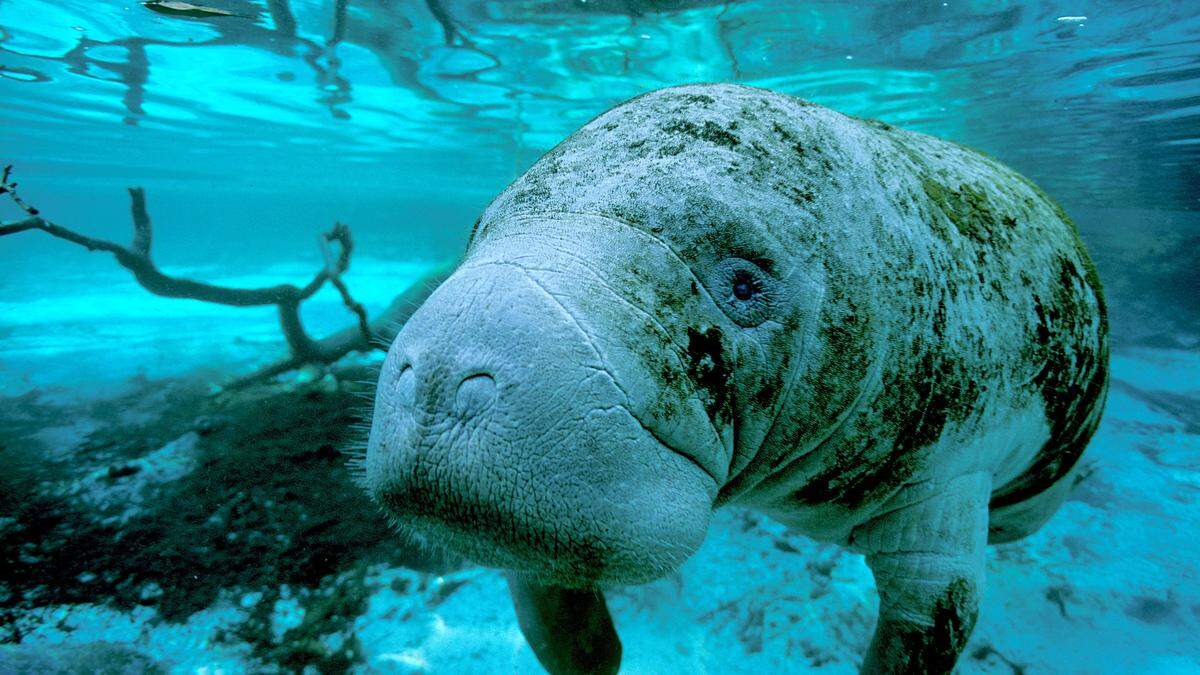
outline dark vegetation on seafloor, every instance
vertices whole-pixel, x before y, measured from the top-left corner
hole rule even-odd
[[[325,263],[304,286],[285,284],[261,288],[224,287],[166,274],[151,260],[152,228],[143,190],[130,187],[133,236],[129,246],[91,237],[49,220],[20,196],[9,165],[0,174],[0,195],[6,195],[27,216],[0,224],[0,237],[35,230],[94,251],[109,252],[149,293],[236,306],[276,305],[288,355],[250,374],[229,381],[213,395],[212,373],[164,381],[135,380],[129,392],[103,401],[78,402],[37,391],[0,401],[0,461],[0,569],[0,644],[18,642],[38,609],[67,604],[99,604],[122,610],[151,606],[164,621],[179,622],[221,600],[251,594],[248,617],[224,638],[248,644],[258,662],[297,672],[311,666],[324,673],[345,671],[362,656],[351,626],[366,608],[365,568],[373,562],[441,573],[459,564],[395,536],[382,514],[353,481],[343,449],[359,439],[375,369],[339,364],[350,353],[385,349],[399,327],[449,270],[437,268],[402,292],[373,320],[342,280],[354,250],[349,228],[339,222],[319,239]],[[336,287],[355,324],[324,338],[311,338],[301,321],[299,306],[327,283]],[[271,615],[286,586],[303,607],[303,621],[280,636],[273,635]],[[329,370],[324,379],[273,383],[275,377],[306,366]],[[98,654],[67,655],[75,667]]]
[[[88,403],[61,401],[37,392],[0,401],[0,454],[6,467],[0,477],[0,635],[0,642],[18,643],[31,611],[60,604],[91,603],[126,610],[145,605],[156,610],[163,621],[181,622],[224,597],[234,602],[248,593],[257,595],[246,619],[226,636],[227,640],[248,643],[260,662],[296,672],[312,665],[322,672],[342,672],[359,658],[351,625],[364,612],[369,589],[363,584],[367,565],[382,562],[441,574],[458,564],[394,536],[384,517],[354,482],[340,450],[353,442],[364,407],[361,395],[369,386],[349,383],[371,378],[371,367],[341,369],[334,376],[303,383],[257,385],[215,395],[201,378],[139,382],[118,398]],[[172,443],[185,446],[192,468],[174,481],[141,480],[140,506],[122,523],[119,518],[129,505],[116,501],[98,506],[80,498],[84,491],[139,484],[139,474],[150,470],[143,458]],[[303,622],[278,639],[272,635],[270,616],[284,584],[304,608]],[[72,449],[56,452],[42,433],[76,420],[100,421]],[[322,636],[341,633],[342,647],[332,649]]]

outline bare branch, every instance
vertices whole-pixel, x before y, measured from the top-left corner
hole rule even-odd
[[[151,223],[145,204],[144,190],[140,187],[131,187],[128,189],[131,199],[131,216],[134,228],[134,236],[131,249],[144,256],[149,256],[152,237],[152,230]]]
[[[17,233],[26,230],[40,228],[43,221],[40,217],[33,216],[24,219],[7,223],[0,223],[0,236]]]
[[[143,189],[136,187],[129,188],[134,235],[131,246],[127,247],[108,240],[90,237],[40,217],[37,210],[19,198],[15,183],[10,182],[12,167],[7,165],[0,176],[0,195],[6,194],[30,217],[0,224],[0,237],[29,230],[38,230],[93,251],[112,253],[119,264],[129,270],[141,286],[155,295],[191,299],[238,307],[276,305],[281,327],[290,355],[239,381],[243,383],[265,379],[309,363],[330,364],[352,351],[367,351],[382,347],[395,333],[394,325],[404,320],[431,289],[449,274],[448,268],[436,270],[406,291],[374,322],[370,321],[366,308],[354,299],[342,277],[349,267],[354,246],[349,227],[340,222],[318,239],[325,266],[303,287],[287,284],[256,288],[238,288],[222,286],[166,274],[151,260],[152,226]],[[343,303],[356,317],[356,324],[320,340],[313,339],[304,328],[300,314],[300,305],[322,288],[327,281],[338,291]],[[331,243],[339,246],[336,254],[331,248]],[[398,309],[396,304],[403,299],[403,306]]]
[[[318,240],[326,265],[325,271],[329,281],[339,293],[345,306],[356,315],[360,332],[367,345],[376,346],[365,307],[353,298],[347,286],[341,278],[341,274],[348,269],[353,246],[349,227],[338,221],[332,230],[324,235]],[[328,241],[338,241],[340,245],[341,255],[335,260],[328,245]]]
[[[39,215],[39,211],[22,200],[16,191],[17,183],[9,181],[13,166],[10,164],[5,166],[0,174],[0,195],[8,193],[15,204],[29,215],[35,216]]]
[[[373,345],[379,347],[390,344],[403,324],[424,301],[453,271],[455,265],[447,264],[433,268],[415,281],[391,302],[389,306],[369,324],[369,331],[375,337],[365,344],[361,326],[348,327],[316,342],[315,348],[320,357],[301,362],[289,357],[272,363],[232,383],[229,388],[238,388],[259,382],[310,363],[334,363],[353,351],[365,351]]]
[[[144,193],[139,187],[130,189],[131,207],[135,231],[135,247],[131,248],[106,240],[87,236],[38,216],[38,210],[20,200],[15,190],[16,184],[7,181],[11,166],[4,171],[5,182],[0,186],[0,194],[7,193],[17,205],[35,217],[9,223],[0,223],[0,235],[6,235],[36,228],[50,235],[79,245],[91,251],[105,251],[113,254],[121,265],[131,271],[139,283],[150,292],[165,297],[189,298],[217,304],[241,307],[267,305],[303,300],[317,291],[327,278],[322,269],[303,290],[289,284],[248,289],[225,287],[168,275],[159,270],[147,254],[136,248],[138,241],[143,240],[148,251],[150,239],[150,220],[147,214]]]

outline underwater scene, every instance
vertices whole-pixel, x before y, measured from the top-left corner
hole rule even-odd
[[[0,0],[0,673],[40,673],[1200,673],[1200,55],[1200,4],[1186,1],[992,0],[829,2],[670,0]]]

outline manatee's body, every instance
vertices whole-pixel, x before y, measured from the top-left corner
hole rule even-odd
[[[769,91],[729,85],[699,85],[652,92],[599,116],[550,152],[495,200],[477,223],[465,261],[413,317],[395,341],[380,381],[367,465],[367,486],[399,522],[479,561],[510,569],[521,624],[543,663],[556,673],[614,669],[620,651],[596,586],[653,579],[677,567],[700,544],[712,509],[729,503],[757,508],[813,537],[862,551],[877,577],[882,611],[864,671],[948,671],[971,632],[983,579],[985,543],[1023,537],[1044,522],[1063,500],[1081,453],[1099,421],[1107,384],[1107,327],[1099,281],[1068,217],[1030,182],[996,162],[952,143],[855,118]]]

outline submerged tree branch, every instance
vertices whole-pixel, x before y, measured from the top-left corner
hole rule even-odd
[[[184,298],[237,307],[275,305],[289,353],[287,357],[235,382],[235,386],[262,380],[308,364],[331,364],[353,351],[385,350],[398,327],[424,299],[449,273],[449,268],[440,268],[428,274],[403,293],[376,320],[371,321],[364,306],[354,299],[342,276],[349,267],[354,246],[349,227],[340,222],[318,239],[325,265],[303,287],[287,284],[255,288],[240,288],[217,285],[167,274],[160,270],[151,258],[152,227],[142,187],[129,187],[133,233],[131,246],[124,246],[108,240],[90,237],[45,219],[38,210],[22,200],[17,192],[17,184],[10,180],[12,168],[9,164],[0,175],[0,195],[6,195],[29,216],[19,220],[0,223],[0,237],[29,230],[38,230],[93,251],[112,253],[119,264],[129,270],[141,286],[153,294],[165,297]],[[300,305],[322,288],[327,281],[335,287],[348,310],[356,316],[357,323],[318,341],[309,335],[300,316]],[[330,246],[335,243],[339,246],[336,255]]]
[[[407,320],[437,286],[445,280],[453,270],[453,265],[441,265],[431,270],[412,284],[392,301],[386,309],[369,323],[370,332],[374,335],[374,346],[385,350]],[[349,326],[317,342],[321,358],[308,361],[299,360],[293,355],[283,358],[233,382],[229,387],[236,388],[264,380],[311,363],[333,363],[354,351],[366,351],[370,346],[363,346],[361,326]]]

